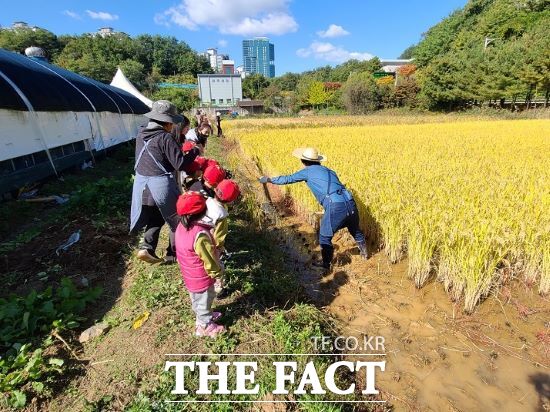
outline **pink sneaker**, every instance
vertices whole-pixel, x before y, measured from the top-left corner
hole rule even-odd
[[[212,312],[211,322],[214,322],[220,319],[223,313],[214,311],[215,312]],[[196,324],[198,326],[200,324],[198,320],[197,319]]]
[[[196,325],[195,335],[203,337],[206,336],[214,338],[219,334],[224,332],[225,331],[225,327],[221,325],[219,325],[213,322],[210,322],[209,324],[205,326],[201,325]]]

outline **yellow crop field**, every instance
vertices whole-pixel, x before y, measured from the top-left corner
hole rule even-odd
[[[453,299],[463,299],[465,311],[472,311],[480,300],[512,275],[538,287],[540,293],[550,293],[550,120],[454,121],[431,123],[396,119],[395,123],[374,118],[350,121],[350,117],[335,118],[313,121],[305,125],[299,120],[251,120],[228,122],[229,134],[239,142],[245,154],[256,161],[266,173],[272,176],[294,172],[302,166],[291,154],[295,147],[314,146],[329,158],[325,164],[336,171],[345,185],[354,193],[361,216],[361,225],[368,236],[378,236],[388,256],[395,262],[407,255],[409,261],[409,274],[419,288],[432,276],[437,276]],[[319,207],[304,183],[284,187],[306,212],[318,211]]]

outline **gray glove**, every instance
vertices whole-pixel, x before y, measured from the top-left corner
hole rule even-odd
[[[263,184],[270,182],[270,178],[266,176],[263,176],[259,178],[259,182]]]

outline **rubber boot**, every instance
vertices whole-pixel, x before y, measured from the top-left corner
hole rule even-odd
[[[360,252],[360,256],[365,260],[369,259],[368,258],[368,253],[367,249],[366,242],[362,241],[364,242],[357,242],[357,246],[358,246]]]
[[[330,269],[333,256],[333,248],[324,246],[325,247],[321,246],[321,253],[322,261],[320,262],[315,262],[314,261],[313,266],[322,268],[323,269],[327,271]]]
[[[322,247],[321,252],[323,264],[324,269],[330,269],[331,264],[333,257],[334,249],[330,247]]]

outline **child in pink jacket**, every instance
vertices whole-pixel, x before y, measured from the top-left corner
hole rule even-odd
[[[196,335],[214,337],[226,330],[223,326],[214,322],[221,317],[221,312],[212,312],[211,307],[216,294],[214,285],[216,278],[221,277],[223,270],[211,231],[212,227],[201,221],[206,211],[206,200],[200,193],[189,191],[179,197],[177,203],[177,212],[181,217],[181,221],[176,229],[175,238],[176,254],[185,285],[190,294],[192,308],[196,315]]]

